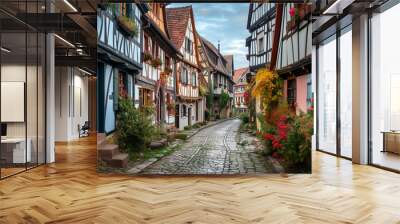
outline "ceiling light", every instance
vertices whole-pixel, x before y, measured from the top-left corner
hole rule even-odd
[[[65,4],[67,4],[74,12],[78,12],[78,10],[67,0],[63,0]]]
[[[79,70],[84,73],[90,76],[92,76],[92,73],[89,72],[78,67],[78,71]]]
[[[75,48],[75,45],[74,45],[70,42],[60,36],[56,34],[53,35],[62,41],[66,44],[73,48]]]
[[[7,53],[10,53],[12,51],[6,48],[2,47],[0,48],[2,52],[3,51]]]

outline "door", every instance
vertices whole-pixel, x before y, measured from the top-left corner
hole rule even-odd
[[[199,110],[199,105],[198,107],[199,102],[197,101],[196,100],[195,107],[196,119],[196,123],[199,119],[199,112],[198,114]]]
[[[179,105],[178,103],[175,107],[175,126],[178,130],[179,129],[179,125],[180,113]]]
[[[192,115],[192,109],[190,106],[188,109],[188,124],[189,126],[192,125],[191,119]]]

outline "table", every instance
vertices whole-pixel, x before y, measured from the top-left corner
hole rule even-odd
[[[400,154],[400,131],[384,131],[380,133],[384,134],[383,135],[383,148],[382,152],[390,152],[398,154]]]
[[[7,138],[5,139],[1,139],[1,155],[2,159],[4,159],[6,163],[20,164],[22,163],[31,162],[31,146],[32,144],[31,139],[19,138]],[[27,141],[27,146],[26,148],[25,146]]]

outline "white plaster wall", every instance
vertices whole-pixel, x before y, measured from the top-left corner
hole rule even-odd
[[[55,127],[56,125],[55,141],[69,141],[79,138],[78,125],[83,125],[85,121],[88,121],[88,77],[84,76],[78,69],[70,67],[57,67],[55,73],[56,73],[55,92]],[[79,105],[81,105],[82,112],[80,114]],[[80,95],[80,104],[79,101],[79,93]]]

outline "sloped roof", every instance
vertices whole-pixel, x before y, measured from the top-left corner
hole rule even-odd
[[[215,69],[220,72],[226,75],[228,75],[229,74],[227,69],[225,66],[226,62],[222,60],[225,60],[222,55],[218,52],[217,48],[209,41],[203,37],[200,36],[201,45],[202,45],[206,55],[207,56],[208,64]],[[210,59],[211,55],[209,54],[214,54],[214,55],[217,59],[217,63]]]
[[[249,68],[247,67],[243,67],[245,68],[240,68],[234,71],[233,81],[237,84],[238,82],[239,84],[239,79],[244,75],[249,72]]]
[[[191,18],[192,7],[190,6],[185,6],[187,7],[171,8],[166,8],[166,19],[167,27],[171,40],[174,44],[176,48],[180,49],[184,41],[186,31],[188,24],[190,16]]]
[[[229,74],[232,74],[233,72],[233,55],[225,55],[223,56],[227,62],[226,66]]]

